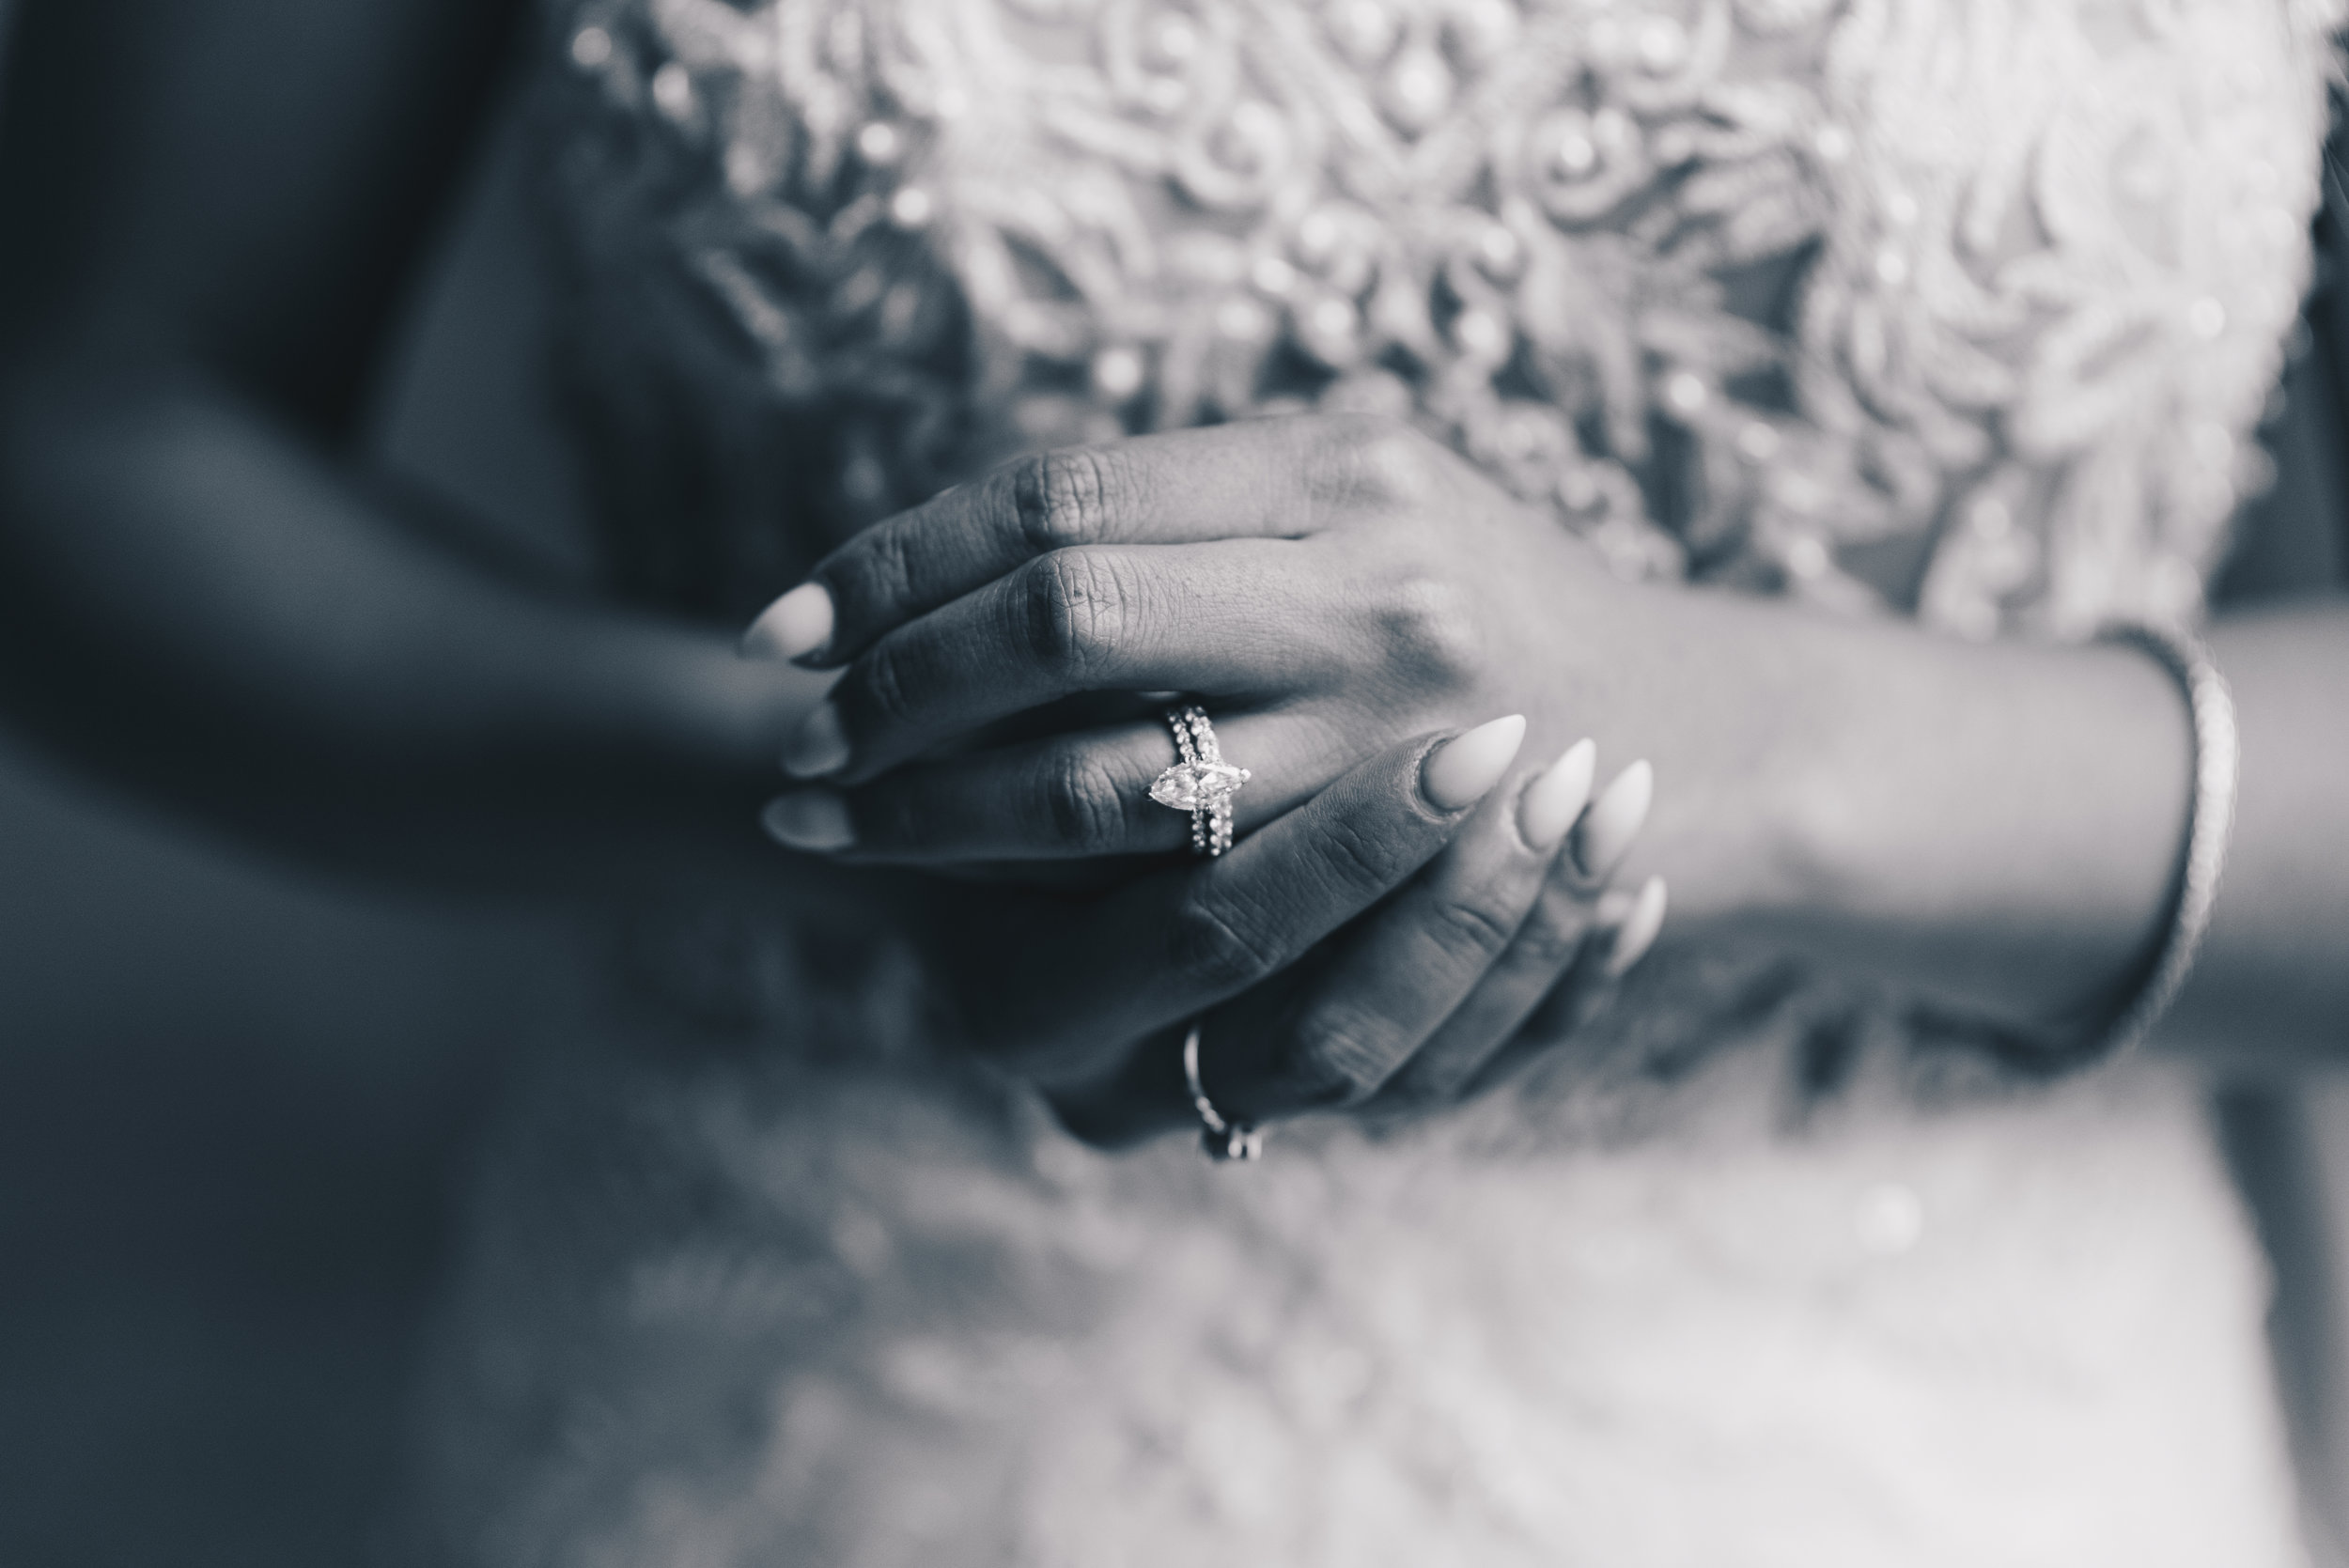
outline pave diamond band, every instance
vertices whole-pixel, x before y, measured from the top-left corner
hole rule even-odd
[[[1230,847],[1234,836],[1230,797],[1252,776],[1250,771],[1224,762],[1211,723],[1204,710],[1195,705],[1169,708],[1165,714],[1179,758],[1150,785],[1151,800],[1172,809],[1189,812],[1192,817],[1192,847],[1198,854],[1215,858]]]

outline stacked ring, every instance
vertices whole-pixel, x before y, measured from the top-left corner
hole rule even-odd
[[[1178,760],[1150,785],[1150,799],[1169,808],[1189,812],[1192,817],[1192,847],[1196,853],[1212,858],[1226,851],[1234,839],[1230,797],[1252,776],[1249,770],[1224,763],[1210,720],[1198,706],[1190,705],[1165,711],[1176,748]]]

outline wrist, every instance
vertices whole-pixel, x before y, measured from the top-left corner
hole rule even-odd
[[[1850,627],[1772,603],[1699,591],[1665,590],[1661,602],[1641,613],[1660,613],[1668,624],[1655,643],[1666,654],[1624,675],[1616,735],[1600,735],[1602,753],[1615,768],[1645,755],[1657,769],[1655,806],[1624,876],[1627,882],[1660,874],[1670,885],[1673,911],[1670,934],[1674,942],[1782,945],[1850,897],[1846,814],[1837,797],[1852,785],[1841,758],[1866,751],[1854,727],[1856,663]]]
[[[2190,793],[2192,744],[2184,703],[2167,671],[2137,650],[2110,645],[1975,644],[1881,623],[1817,627],[1802,639],[1802,721],[1789,725],[1790,753],[1756,773],[1769,854],[1743,913],[1774,939],[1830,966],[1863,970],[1956,1005],[2030,1023],[2075,1017],[2135,969],[2165,918]]]

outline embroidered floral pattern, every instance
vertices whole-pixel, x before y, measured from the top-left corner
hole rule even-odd
[[[612,133],[568,167],[588,270],[645,272],[684,298],[658,314],[673,359],[681,318],[743,390],[820,429],[828,527],[854,526],[1017,449],[1299,407],[1372,408],[1416,419],[1597,542],[1626,573],[1676,572],[1857,608],[1889,603],[1973,636],[2012,627],[2079,636],[2111,616],[2190,617],[2238,500],[2263,482],[2252,434],[2296,311],[2316,182],[2328,4],[2245,8],[2214,0],[579,0],[561,8],[574,83]]]

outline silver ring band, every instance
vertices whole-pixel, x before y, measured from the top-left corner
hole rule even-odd
[[[1188,1028],[1183,1049],[1183,1063],[1188,1090],[1203,1125],[1201,1139],[1203,1152],[1213,1162],[1252,1161],[1262,1158],[1264,1131],[1252,1124],[1230,1120],[1218,1111],[1204,1088],[1199,1063],[1201,1023],[1194,1019]]]
[[[1224,761],[1210,720],[1198,705],[1168,708],[1164,714],[1177,751],[1176,764],[1163,771],[1149,788],[1152,800],[1170,808],[1189,812],[1192,818],[1192,849],[1209,859],[1222,854],[1234,841],[1230,797],[1253,775]]]

